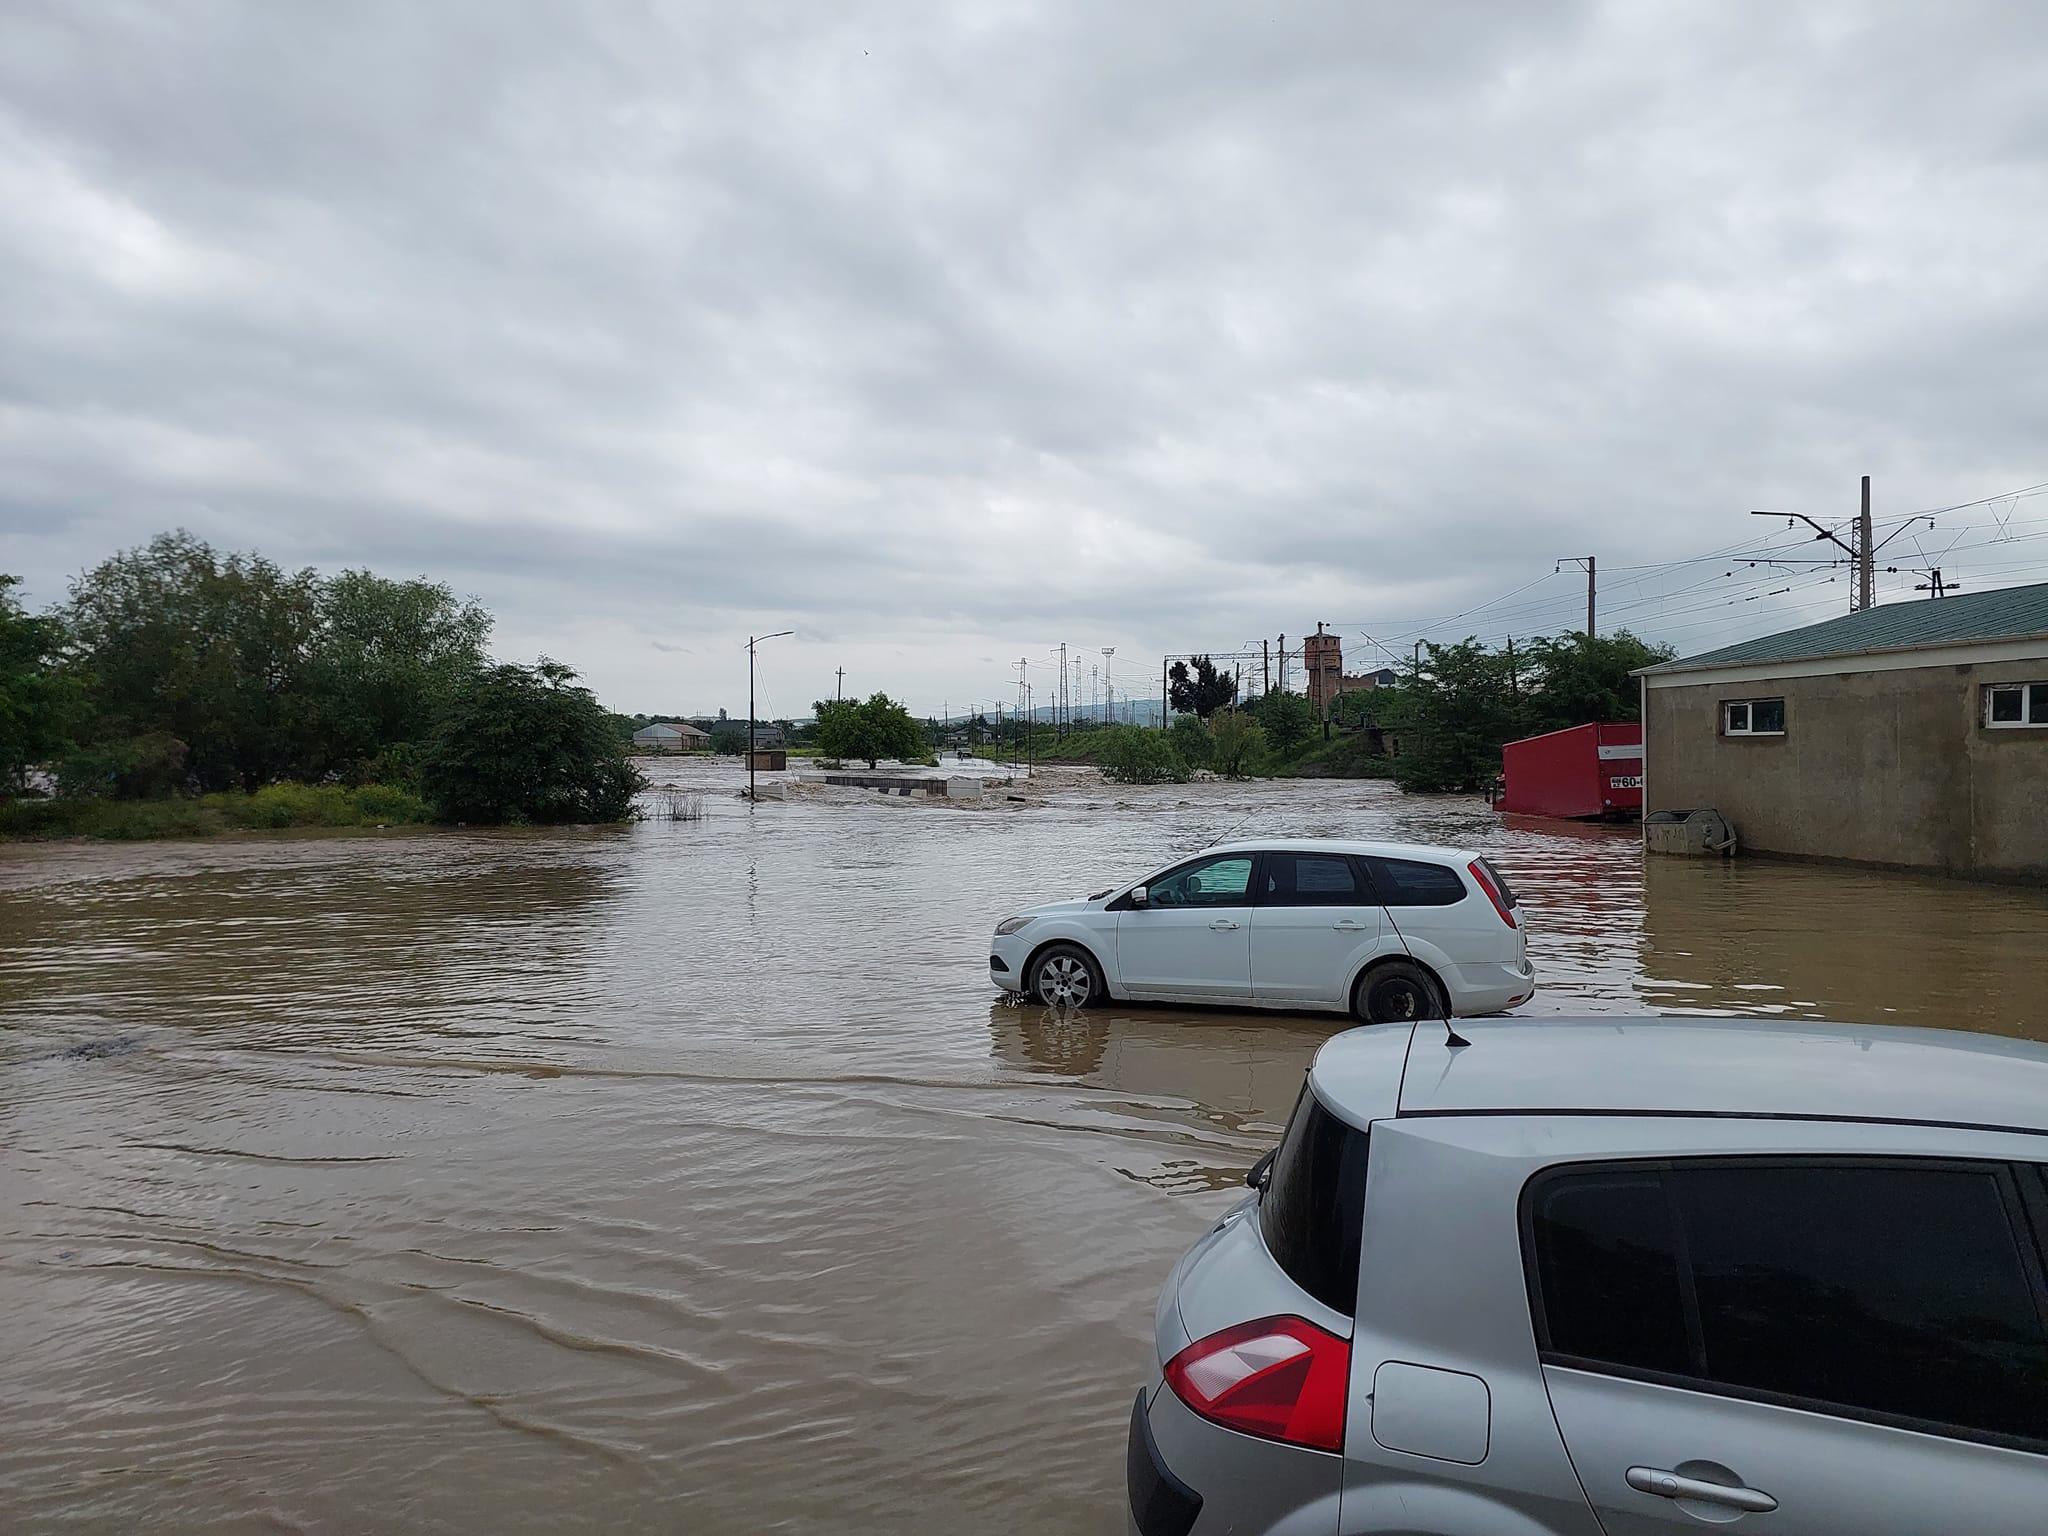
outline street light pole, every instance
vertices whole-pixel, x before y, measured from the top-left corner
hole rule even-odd
[[[747,760],[748,772],[748,796],[750,807],[755,801],[755,745],[756,741],[755,694],[755,648],[760,641],[792,635],[794,631],[790,630],[757,637],[750,636],[747,645],[749,661],[749,722]]]

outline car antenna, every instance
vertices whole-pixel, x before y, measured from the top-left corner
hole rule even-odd
[[[1242,818],[1222,834],[1209,839],[1205,846],[1212,847],[1227,841],[1246,824],[1260,813],[1255,810]]]
[[[1412,963],[1415,958],[1406,938],[1393,914],[1393,909],[1386,904],[1379,890],[1369,862],[1362,858],[1357,861],[1356,868],[1365,875],[1368,886],[1373,890],[1374,898]],[[1443,1008],[1442,1022],[1446,1032],[1446,1048],[1455,1050],[1467,1047],[1472,1043],[1456,1031],[1449,1016],[1447,1003]]]

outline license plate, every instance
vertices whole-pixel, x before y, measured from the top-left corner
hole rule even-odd
[[[1609,783],[1611,789],[1641,789],[1643,785],[1643,779],[1641,775],[1611,776]]]

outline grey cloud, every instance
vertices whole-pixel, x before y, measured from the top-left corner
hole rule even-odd
[[[1114,643],[1131,661],[1339,620],[1380,635],[1469,609],[1589,550],[1617,573],[1757,537],[1756,505],[1846,516],[1861,472],[1896,513],[2048,479],[2037,446],[2048,355],[2046,12],[2005,6],[1527,5],[590,6],[209,4],[66,7],[0,2],[0,528],[35,597],[57,598],[67,573],[172,524],[294,562],[432,572],[494,608],[501,642],[565,654],[621,707],[710,707],[744,687],[733,644],[751,628],[799,627],[782,664],[815,679],[843,658],[920,708],[1015,687],[1003,657]],[[1614,579],[1616,615],[1685,644],[1807,616],[1819,587],[1701,615],[1693,572]],[[1563,576],[1442,632],[1570,625],[1583,598]]]

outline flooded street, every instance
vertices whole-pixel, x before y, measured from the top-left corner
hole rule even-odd
[[[1642,860],[1633,831],[1500,821],[1480,802],[1403,800],[1384,784],[1306,782],[1123,789],[1077,781],[978,809],[878,797],[741,804],[729,762],[657,766],[656,778],[705,788],[706,820],[588,831],[295,836],[186,844],[11,846],[0,852],[0,1527],[12,1530],[759,1530],[1120,1532],[1128,1405],[1147,1368],[1152,1300],[1170,1262],[1234,1197],[1243,1171],[1269,1146],[1334,1018],[1110,1008],[1067,1019],[997,1001],[986,982],[987,933],[1014,907],[1096,889],[1227,833],[1386,836],[1482,846],[1522,891],[1542,990],[1526,1012],[1705,1011],[1954,1026],[2048,1037],[2038,973],[2048,909],[2043,893],[1758,861]]]

